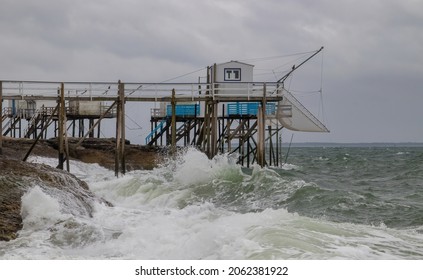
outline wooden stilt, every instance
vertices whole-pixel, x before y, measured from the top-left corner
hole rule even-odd
[[[72,121],[72,137],[75,137],[76,125],[76,121],[74,118]]]
[[[221,126],[221,132],[219,133],[220,143],[220,151],[223,155],[224,151],[224,143],[225,125],[225,104],[222,104],[222,109]]]
[[[121,132],[121,138],[120,140],[121,144],[120,149],[121,147],[120,156],[120,162],[122,175],[126,173],[125,148],[126,144],[126,135],[125,114],[125,102],[124,83],[119,83],[119,98],[121,102],[120,104],[121,106],[121,126],[120,124]]]
[[[90,128],[94,127],[94,119],[90,118],[89,121],[89,129],[90,133],[89,136],[90,138],[94,138],[94,130]]]
[[[58,116],[59,124],[59,133],[58,138],[59,144],[58,142],[59,147],[59,151],[58,158],[59,162],[58,164],[58,168],[63,170],[63,164],[65,159],[64,154],[65,145],[64,141],[65,127],[65,108],[64,87],[64,83],[61,83],[61,86],[59,90],[59,118]]]
[[[245,135],[245,125],[248,121],[247,119],[246,121],[242,123],[241,128],[241,134],[239,138],[240,153],[241,161],[241,165],[244,165],[245,151],[244,139]]]
[[[0,81],[0,155],[4,154],[3,153],[3,100],[2,95],[3,90],[2,81]]]
[[[126,173],[125,152],[125,100],[124,89],[124,85],[119,79],[118,86],[118,95],[116,105],[117,103],[117,109],[116,132],[116,137],[115,160],[115,176],[119,177],[118,176],[120,170],[124,174]]]
[[[210,146],[210,142],[211,128],[210,130],[211,122],[211,100],[206,100],[205,111],[206,109],[204,122],[203,129],[203,137],[202,141],[203,145],[203,149],[209,158],[210,158],[210,152],[211,148]]]
[[[101,122],[102,118],[101,117],[98,119],[97,132],[97,138],[100,138],[101,132]]]
[[[172,94],[171,105],[172,109],[171,124],[171,154],[173,157],[176,153],[176,102],[175,89],[172,89]]]
[[[231,150],[231,137],[230,132],[231,128],[232,120],[229,120],[229,118],[226,124],[226,130],[227,134],[226,136],[227,146],[228,152],[231,152],[232,148]]]
[[[257,156],[258,164],[262,167],[266,166],[265,165],[265,158],[264,154],[265,150],[265,126],[266,104],[266,84],[264,84],[263,87],[263,98],[261,104],[261,106],[259,106],[258,115],[258,139]]]
[[[246,135],[247,139],[247,168],[251,167],[250,166],[250,154],[251,148],[250,139],[250,135]],[[250,120],[248,120],[247,125],[248,123],[248,128],[250,128]]]
[[[121,137],[121,133],[122,129],[121,130],[122,120],[121,122],[122,114],[122,108],[121,103],[122,101],[120,97],[120,85],[121,81],[119,79],[119,87],[117,99],[117,105],[116,126],[116,137],[115,142],[116,140],[115,155],[115,176],[117,177],[119,176],[120,164],[121,140],[120,142]]]
[[[279,138],[279,123],[277,120],[276,129],[276,159],[275,166],[279,167],[279,140],[278,142]]]
[[[82,137],[84,134],[84,121],[83,119],[79,119],[78,122],[78,137]]]
[[[216,101],[213,101],[212,106],[212,110],[211,129],[211,148],[209,157],[210,159],[214,157],[217,153],[217,119],[218,109],[218,105]]]
[[[271,125],[268,125],[269,141],[269,165],[272,166],[273,152],[272,134],[272,129]]]
[[[67,120],[66,115],[65,113],[64,120],[64,125],[65,129],[64,134],[64,149],[66,164],[66,169],[69,173],[70,171],[70,162],[69,145],[67,133],[66,124]],[[42,135],[42,133],[39,134]]]

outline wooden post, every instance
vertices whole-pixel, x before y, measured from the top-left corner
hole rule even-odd
[[[171,104],[172,111],[171,122],[171,154],[173,157],[176,153],[176,98],[175,89],[172,89]]]
[[[89,136],[90,138],[94,138],[94,132],[92,128],[93,128],[94,124],[94,119],[90,118],[89,121],[89,132],[90,130]]]
[[[209,157],[210,159],[214,157],[217,153],[217,122],[218,106],[217,101],[214,100],[212,104],[212,108],[211,131],[211,149]]]
[[[279,167],[279,140],[278,142],[279,138],[279,121],[277,121],[276,126],[276,159],[275,166],[278,167]]]
[[[78,122],[78,137],[83,137],[84,135],[84,121],[83,119],[79,119]]]
[[[249,132],[247,136],[246,134],[247,140],[247,168],[251,167],[250,166],[250,153],[251,149],[250,138],[250,134]],[[247,122],[249,130],[251,129],[250,124],[250,120],[249,118]]]
[[[264,166],[262,165],[263,161],[263,155],[262,144],[264,140],[263,132],[262,117],[262,109],[263,109],[260,105],[258,109],[257,122],[258,126],[257,131],[258,132],[257,147],[256,153],[257,153],[257,162],[260,166]]]
[[[197,131],[197,113],[198,113],[197,111],[200,105],[200,103],[196,103],[195,106],[194,123],[194,129],[193,140],[192,145],[195,145],[196,141]],[[198,93],[201,94],[201,91]],[[200,84],[199,87],[200,88],[201,88]]]
[[[272,130],[272,126],[270,125],[268,125],[269,141],[269,165],[272,166],[272,163],[275,161],[272,161],[272,156],[274,156],[273,151]]]
[[[97,138],[100,138],[101,130],[101,116],[98,120],[97,131]]]
[[[225,125],[225,104],[222,104],[222,108],[221,125],[221,132],[219,137],[220,139],[220,150],[223,155],[224,151],[224,143]]]
[[[211,148],[209,157],[210,159],[214,157],[217,153],[217,120],[218,108],[218,104],[217,100],[214,99],[214,96],[217,90],[218,86],[216,83],[217,69],[217,67],[216,62],[213,67],[212,80],[213,84],[212,89],[212,96],[213,100],[211,104],[211,135]]]
[[[121,140],[121,117],[122,119],[121,104],[119,104],[123,101],[120,99],[120,85],[121,81],[119,80],[118,92],[117,101],[117,106],[116,125],[115,150],[115,176],[118,177],[120,168],[119,166],[120,164],[120,158],[121,146],[120,148],[121,143],[120,138]]]
[[[210,98],[209,96],[205,102],[205,122],[203,126],[203,131],[204,129],[203,136],[203,152],[204,150],[209,158],[210,158],[210,135],[211,111],[210,102],[212,102],[208,99]]]
[[[3,89],[2,85],[2,81],[0,81],[0,155],[4,154],[3,153],[3,102],[2,93]]]
[[[76,124],[76,120],[74,119],[72,122],[72,137],[75,137]]]
[[[65,113],[64,118],[64,148],[66,164],[66,169],[69,173],[70,171],[70,160],[69,145],[67,133],[67,126],[66,128],[67,118]],[[40,134],[42,135],[41,132]]]
[[[157,126],[157,121],[153,122],[152,118],[151,120],[150,118],[150,131],[152,132]],[[157,146],[157,140],[154,142],[155,146]],[[157,134],[156,132],[155,135],[153,136],[154,138]],[[154,122],[154,126],[153,128],[153,124]]]
[[[228,119],[226,125],[226,130],[227,134],[226,138],[227,146],[227,152],[230,153],[232,149],[231,146],[231,130],[232,120],[230,119]]]
[[[122,175],[126,173],[125,147],[126,143],[126,135],[125,114],[125,102],[124,83],[119,83],[119,97],[121,101],[121,140],[120,138],[121,143],[120,162]]]
[[[64,83],[61,83],[61,86],[59,90],[59,118],[58,116],[59,124],[59,133],[58,137],[59,145],[59,151],[58,158],[59,162],[58,167],[59,168],[63,170],[64,156],[64,151],[65,147],[64,146],[65,120],[65,106],[64,87]]]
[[[124,174],[126,173],[125,154],[125,102],[124,89],[124,85],[119,79],[118,84],[117,109],[116,126],[116,137],[115,160],[115,176],[119,177],[118,176],[120,170]]]
[[[265,165],[265,121],[266,111],[266,84],[264,84],[263,87],[263,98],[261,104],[261,106],[259,106],[258,115],[258,141],[257,154],[257,158],[258,164],[262,167],[266,166]]]
[[[246,122],[243,121],[241,126],[241,122],[240,121],[241,129],[239,140],[240,154],[241,160],[240,162],[243,167],[244,165],[245,151],[245,147],[244,143],[245,139],[245,126],[247,122],[248,124],[248,120],[244,121]]]

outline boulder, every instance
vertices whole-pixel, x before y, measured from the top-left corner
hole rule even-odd
[[[39,186],[44,191],[56,198],[66,211],[73,214],[91,216],[93,209],[93,202],[96,201],[110,205],[110,203],[96,197],[89,189],[87,184],[68,172],[42,164],[37,164],[24,162],[5,156],[0,156],[0,240],[7,241],[16,238],[20,229],[22,229],[21,204],[21,198],[29,189],[35,186]]]

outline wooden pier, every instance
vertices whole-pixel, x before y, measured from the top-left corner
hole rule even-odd
[[[80,137],[77,147],[86,137],[95,137],[94,130],[98,129],[97,138],[101,121],[105,118],[116,118],[115,174],[125,173],[125,105],[130,102],[154,102],[170,108],[169,112],[153,109],[151,116],[151,132],[146,145],[163,145],[170,146],[173,152],[177,146],[196,146],[211,158],[220,153],[239,153],[238,163],[248,166],[256,162],[262,166],[268,164],[277,165],[279,157],[274,153],[279,149],[272,146],[266,160],[265,142],[275,141],[282,126],[270,124],[277,111],[277,103],[282,100],[284,91],[282,85],[277,83],[238,83],[227,89],[223,83],[159,83],[83,82],[0,81],[0,105],[2,112],[0,123],[0,154],[2,150],[2,137],[7,135],[18,138],[22,137],[38,139],[45,138],[49,133],[58,139],[59,146],[58,159],[58,168],[69,167],[69,153],[67,139],[68,135]],[[189,102],[190,109],[194,104],[194,113],[185,115],[179,112],[180,108]],[[229,111],[231,104],[237,104],[239,110]],[[88,128],[83,124],[88,120]],[[29,156],[30,150],[23,161]]]
[[[327,128],[292,95],[284,87],[284,81],[297,69],[321,51],[322,47],[298,65],[294,65],[290,71],[276,82],[253,82],[253,65],[236,61],[232,61],[207,67],[207,83],[138,83],[108,82],[54,82],[32,81],[0,81],[0,107],[2,111],[0,122],[0,155],[2,151],[2,136],[34,138],[34,146],[40,138],[46,138],[50,135],[58,139],[58,168],[69,168],[69,152],[68,135],[76,137],[77,126],[79,139],[76,148],[88,137],[95,137],[95,128],[99,138],[101,121],[108,118],[116,118],[115,133],[116,144],[115,151],[115,176],[126,173],[125,153],[126,133],[126,104],[132,102],[153,102],[160,107],[151,108],[150,124],[152,129],[145,139],[145,145],[156,146],[169,146],[172,154],[176,152],[177,146],[194,146],[204,152],[211,159],[219,153],[237,154],[238,163],[248,167],[252,164],[275,166],[281,166],[281,129],[285,128],[296,131],[321,132],[328,132]],[[30,148],[23,160],[27,159],[33,147]]]

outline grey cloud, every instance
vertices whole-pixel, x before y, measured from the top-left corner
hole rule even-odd
[[[310,51],[325,45],[323,65],[323,86],[326,116],[332,131],[331,135],[299,134],[297,141],[319,140],[346,141],[423,141],[423,132],[415,120],[423,118],[418,107],[423,103],[420,82],[423,72],[423,11],[420,1],[407,0],[403,1],[333,1],[225,0],[184,0],[150,0],[144,1],[126,0],[56,1],[50,0],[28,1],[1,0],[0,33],[3,38],[0,42],[0,79],[91,79],[98,80],[113,79],[152,81],[160,81],[218,62],[235,59],[275,56],[292,53]],[[313,90],[320,86],[320,56],[296,73],[291,82],[292,89]],[[281,65],[290,66],[287,59],[270,61],[266,66],[254,61],[258,68],[272,69]],[[393,116],[391,107],[401,111]],[[273,80],[274,75],[262,76]],[[398,133],[391,132],[394,126]]]

